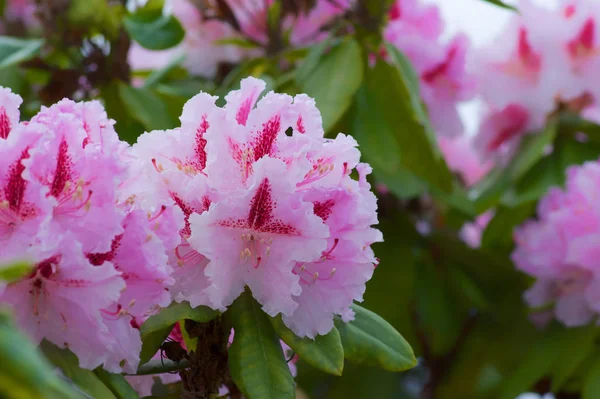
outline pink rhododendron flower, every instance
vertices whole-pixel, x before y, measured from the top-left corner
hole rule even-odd
[[[397,0],[390,10],[389,21],[384,32],[384,38],[399,49],[408,57],[420,78],[421,95],[428,108],[430,116],[434,129],[438,134],[446,136],[455,136],[460,135],[465,131],[457,109],[457,104],[472,98],[474,94],[475,81],[466,71],[466,56],[470,46],[468,38],[462,34],[457,35],[448,44],[442,41],[443,24],[437,6],[421,4],[419,0]]]
[[[597,208],[597,200],[600,194],[600,165],[596,162],[589,162],[581,166],[572,167],[568,170],[566,187],[564,191],[557,188],[552,188],[538,205],[538,220],[527,222],[515,231],[516,248],[512,257],[518,268],[538,279],[534,286],[524,295],[526,300],[532,307],[544,307],[554,304],[554,316],[568,326],[576,326],[586,324],[600,311],[600,298],[597,293],[600,282],[600,271],[598,238],[600,237],[600,215]]]
[[[28,123],[18,123],[18,98],[2,88],[4,111],[10,124],[10,133],[0,146],[1,171],[0,176],[0,241],[4,249],[0,256],[2,264],[17,260],[30,261],[35,265],[31,275],[8,285],[0,296],[0,302],[14,306],[20,326],[37,342],[44,338],[60,347],[69,348],[77,355],[81,366],[92,369],[100,365],[112,372],[134,372],[137,367],[141,345],[138,322],[172,301],[168,286],[174,282],[168,258],[180,241],[179,231],[184,225],[183,215],[179,207],[162,204],[156,209],[137,201],[129,182],[130,168],[134,161],[127,144],[120,141],[102,106],[98,102],[80,103],[64,100],[49,108],[45,108]]]
[[[483,97],[486,111],[477,139],[478,149],[483,157],[495,154],[506,155],[516,147],[525,133],[541,129],[545,125],[547,117],[556,109],[559,102],[567,103],[589,95],[591,102],[597,101],[600,90],[593,85],[595,71],[600,64],[600,53],[597,41],[597,31],[599,4],[589,0],[563,1],[557,9],[546,8],[527,0],[519,4],[519,13],[514,14],[505,29],[490,46],[476,51],[471,68],[477,77],[479,91]]]
[[[438,141],[442,152],[450,169],[459,174],[467,186],[471,186],[475,184],[485,176],[490,170],[492,166],[491,162],[481,162],[475,151],[473,143],[471,138],[466,136],[462,136],[457,138],[440,137]]]
[[[11,132],[19,122],[20,116],[19,108],[22,102],[22,98],[18,95],[13,93],[9,88],[0,87],[0,140],[6,140]]]
[[[459,232],[460,237],[466,244],[472,248],[479,248],[481,245],[481,241],[484,231],[494,215],[494,211],[488,211],[478,216],[473,222],[464,224]]]
[[[381,233],[370,226],[377,223],[375,198],[365,177],[371,171],[368,166],[360,164],[356,140],[341,134],[334,140],[324,139],[321,118],[313,100],[304,95],[294,96],[270,93],[256,103],[266,83],[253,78],[242,80],[241,89],[226,95],[227,104],[222,108],[215,106],[215,98],[201,92],[184,106],[180,128],[166,132],[158,131],[142,135],[133,149],[133,155],[139,159],[137,174],[152,183],[138,200],[150,206],[155,201],[177,204],[184,214],[185,224],[181,231],[182,241],[171,258],[176,282],[172,289],[176,301],[189,301],[192,306],[205,305],[223,311],[249,286],[254,296],[272,317],[282,312],[286,324],[299,335],[312,337],[330,331],[335,314],[346,314],[353,300],[361,300],[365,283],[371,276],[376,262],[369,245],[382,240]],[[357,182],[349,176],[355,167],[361,178]]]
[[[37,263],[33,272],[22,280],[8,285],[5,291],[0,297],[0,301],[13,307],[18,323],[37,344],[44,338],[62,348],[69,348],[78,356],[80,367],[94,369],[103,363],[114,339],[103,320],[103,309],[108,307],[118,299],[125,284],[119,274],[111,265],[93,266],[86,258],[81,247],[73,235],[66,233],[48,240],[32,249],[37,259]]]

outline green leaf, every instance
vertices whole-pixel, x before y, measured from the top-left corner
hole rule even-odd
[[[417,177],[446,193],[453,191],[453,178],[435,144],[431,139],[422,117],[414,108],[412,96],[398,68],[379,61],[374,68],[367,69],[363,83],[358,92],[357,91],[352,132],[359,143],[366,159],[374,166],[375,170],[379,169],[390,175],[397,173],[401,166]]]
[[[326,132],[341,118],[352,103],[353,98],[363,79],[363,65],[361,49],[357,42],[351,38],[343,42],[321,58],[319,63],[306,78],[299,82],[301,90],[314,98],[323,118],[323,127]]]
[[[459,307],[451,288],[452,279],[447,277],[446,272],[435,268],[432,261],[421,261],[417,269],[416,290],[416,304],[421,328],[426,335],[433,355],[438,356],[446,355],[458,340],[466,315],[463,309]]]
[[[305,81],[309,79],[313,71],[315,70],[323,56],[327,48],[332,45],[332,38],[328,38],[324,40],[313,46],[311,46],[308,53],[300,65],[295,72],[295,78],[298,85],[301,86]]]
[[[182,63],[186,56],[182,54],[174,58],[164,67],[153,71],[144,82],[144,88],[151,88],[155,86],[163,80],[172,71]]]
[[[563,385],[576,371],[586,358],[595,348],[594,342],[599,332],[596,325],[593,323],[590,325],[571,329],[568,344],[564,346],[563,352],[553,368],[552,388],[552,392],[558,392]],[[596,391],[597,395],[600,391]]]
[[[171,332],[173,330],[174,324],[169,324],[167,326],[146,332],[142,332],[141,337],[142,343],[142,347],[140,355],[140,364],[144,364],[148,362],[155,355]]]
[[[344,352],[340,335],[335,326],[327,335],[318,335],[314,340],[309,338],[300,338],[294,334],[295,333],[285,326],[280,316],[271,319],[272,325],[279,336],[300,358],[314,367],[327,373],[340,376],[342,373],[344,365]]]
[[[111,391],[94,373],[93,371],[79,368],[77,356],[67,349],[61,349],[48,341],[44,340],[40,345],[41,350],[50,362],[61,369],[66,376],[70,379],[80,388],[85,392],[95,398],[117,399]]]
[[[511,180],[514,181],[521,178],[526,172],[542,158],[547,147],[553,143],[557,133],[557,123],[550,122],[542,132],[529,135],[524,139],[519,151],[516,156],[512,159],[511,163],[508,169]]]
[[[205,306],[200,306],[193,308],[186,302],[175,303],[168,307],[163,309],[157,314],[150,317],[142,324],[140,331],[143,336],[153,331],[156,331],[173,324],[180,320],[189,319],[200,323],[204,323],[214,319],[220,313]]]
[[[190,363],[188,359],[184,359],[178,362],[173,361],[168,359],[153,359],[142,365],[138,367],[138,369],[134,375],[148,375],[161,374],[181,370],[190,367]]]
[[[168,129],[175,127],[177,123],[167,111],[166,106],[156,94],[150,90],[145,88],[137,88],[121,83],[119,85],[119,96],[132,117],[139,121],[148,131]]]
[[[593,365],[587,374],[584,381],[582,393],[582,399],[594,399],[598,398],[598,394],[600,391],[600,359],[598,359]]]
[[[123,375],[110,373],[105,370],[101,368],[97,368],[94,372],[98,377],[113,393],[117,399],[139,399],[139,395],[137,393],[125,379]]]
[[[10,283],[20,279],[30,273],[34,266],[30,263],[24,262],[18,262],[5,266],[0,266],[0,280],[5,282]]]
[[[0,360],[0,397],[10,399],[35,399],[39,398],[58,399],[78,399],[83,397],[71,389],[53,372],[53,368],[46,359],[37,352],[34,346],[15,326],[7,313],[0,311]]]
[[[159,349],[172,330],[176,322],[187,319],[193,320],[200,323],[207,322],[217,317],[218,312],[204,306],[200,306],[192,309],[187,301],[182,303],[174,303],[170,306],[161,310],[159,313],[148,318],[142,325],[140,329],[142,344],[142,350],[140,356],[140,363],[143,364],[149,361]]]
[[[497,0],[483,0],[489,3],[505,9],[518,12],[518,9],[515,7],[504,2],[505,1]]]
[[[239,37],[232,37],[220,39],[213,41],[213,45],[229,46],[229,45],[241,48],[248,49],[258,48],[259,44],[247,38]]]
[[[160,7],[143,7],[123,20],[124,26],[131,37],[143,47],[150,50],[164,50],[175,46],[181,42],[185,36],[185,32],[179,21],[172,15],[166,15]]]
[[[571,348],[575,339],[581,339],[582,332],[584,332],[585,328],[575,329],[569,328],[553,323],[550,327],[545,330],[541,338],[534,342],[529,351],[521,360],[518,367],[504,380],[499,398],[502,399],[513,399],[521,393],[530,390],[537,381],[546,376],[552,374],[553,369],[558,364],[562,363],[566,358],[571,356]]]
[[[565,112],[560,115],[560,128],[572,134],[575,134],[581,132],[585,133],[591,141],[600,142],[600,125],[592,121],[581,118],[578,114],[567,112]]]
[[[269,319],[248,291],[245,291],[231,306],[228,311],[235,333],[234,340],[229,349],[229,365],[232,378],[247,399],[282,399],[295,397],[295,384],[287,364],[277,335]]]
[[[42,39],[24,39],[4,36],[0,36],[0,70],[28,60],[36,56],[39,52],[44,42]]]
[[[535,203],[530,202],[516,207],[509,207],[501,206],[497,209],[494,217],[487,226],[482,236],[481,246],[487,248],[511,249],[513,244],[513,229],[535,213]]]
[[[377,366],[389,371],[397,372],[406,370],[415,366],[417,362],[411,347],[401,335],[387,322],[374,313],[355,304],[351,307],[355,313],[355,319],[349,323],[345,323],[338,319],[335,323],[341,337],[346,359],[356,363],[373,366]]]

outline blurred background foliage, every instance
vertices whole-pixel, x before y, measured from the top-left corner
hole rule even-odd
[[[597,398],[600,391],[600,363],[597,328],[593,326],[567,329],[555,323],[540,331],[529,321],[531,310],[522,302],[522,294],[532,281],[514,268],[510,258],[513,228],[535,214],[536,203],[550,186],[563,184],[566,167],[600,157],[600,126],[581,118],[569,108],[559,109],[542,132],[526,137],[507,166],[496,168],[472,188],[448,169],[419,93],[419,78],[405,55],[382,40],[382,31],[392,0],[359,0],[349,11],[337,19],[321,43],[307,47],[291,46],[280,26],[283,13],[299,13],[313,2],[277,0],[268,8],[270,38],[265,44],[235,38],[223,44],[252,50],[265,47],[237,64],[222,63],[212,79],[192,75],[181,65],[185,57],[175,57],[160,69],[132,70],[127,59],[133,43],[150,50],[165,50],[180,44],[186,32],[175,16],[164,12],[162,0],[151,0],[138,8],[117,0],[36,0],[36,23],[28,26],[3,14],[11,0],[0,2],[4,36],[0,36],[0,83],[23,96],[22,117],[24,121],[43,107],[66,97],[78,100],[101,99],[122,138],[132,144],[143,131],[176,128],[183,104],[200,90],[221,96],[238,86],[242,77],[253,76],[266,80],[268,89],[291,94],[306,93],[315,99],[321,111],[327,135],[346,132],[358,139],[363,159],[374,167],[373,182],[379,191],[380,219],[385,241],[373,247],[381,262],[366,292],[364,306],[390,322],[413,345],[420,365],[405,373],[391,373],[347,363],[342,378],[325,375],[300,360],[297,384],[310,398],[514,398],[523,391],[554,392],[559,397]],[[27,381],[16,397],[77,397],[32,347],[18,339],[7,314],[0,315],[0,378],[3,384]],[[481,248],[470,248],[458,235],[459,228],[492,208],[496,212],[482,234]],[[76,374],[69,376],[75,383],[89,378],[101,384],[107,376]],[[225,2],[218,1],[219,19],[232,18]],[[575,134],[583,132],[589,141],[575,140]],[[498,0],[488,1],[499,6],[507,6]],[[551,144],[555,151],[544,151]]]

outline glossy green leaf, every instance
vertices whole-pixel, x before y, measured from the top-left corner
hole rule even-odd
[[[318,335],[314,340],[309,338],[300,338],[294,334],[295,333],[285,326],[280,316],[270,319],[275,330],[281,339],[304,361],[316,368],[330,374],[337,375],[342,375],[344,364],[344,352],[340,335],[335,326],[327,335]]]
[[[518,153],[511,161],[511,163],[508,169],[511,180],[515,181],[523,176],[534,165],[543,157],[546,150],[553,142],[557,134],[557,123],[550,122],[547,126],[544,131],[534,134],[528,135],[523,141]]]
[[[28,60],[34,57],[38,54],[44,43],[43,39],[24,39],[5,36],[0,36],[0,69],[6,68],[11,66]]]
[[[560,115],[560,125],[561,131],[563,130],[572,134],[581,133],[579,132],[585,133],[590,140],[596,142],[600,142],[600,125],[593,121],[588,120],[583,118],[576,114],[568,112],[565,112]]]
[[[147,331],[141,333],[142,345],[140,356],[140,364],[145,364],[157,353],[161,346],[169,335],[173,329],[175,323],[169,324],[161,328],[156,327],[153,330],[147,329]]]
[[[517,8],[511,5],[510,5],[503,1],[499,0],[482,0],[484,1],[502,8],[513,11],[518,11]]]
[[[521,393],[531,390],[535,383],[542,378],[552,374],[553,369],[557,363],[562,362],[566,356],[571,356],[571,347],[574,339],[580,336],[580,330],[562,327],[558,323],[554,323],[544,331],[541,339],[534,342],[530,349],[521,360],[518,367],[503,381],[499,399],[513,399]]]
[[[4,266],[4,265],[0,266],[0,280],[8,283],[13,282],[25,276],[30,273],[33,267],[32,263],[22,262],[17,262],[12,264]]]
[[[600,392],[600,358],[598,358],[589,370],[585,378],[583,385],[582,395],[582,399],[597,399]]]
[[[355,94],[361,84],[363,77],[363,63],[361,49],[357,42],[351,38],[343,42],[321,58],[319,63],[305,79],[299,82],[301,90],[314,98],[323,118],[323,127],[326,132],[342,117],[352,103]]]
[[[140,331],[143,336],[151,332],[159,330],[175,323],[180,320],[187,319],[202,323],[215,319],[219,313],[216,311],[205,306],[200,306],[193,308],[186,302],[181,303],[174,303],[170,306],[161,310],[159,313],[148,318],[142,325]]]
[[[351,307],[355,313],[355,319],[347,324],[338,319],[335,323],[341,337],[346,359],[355,363],[381,367],[386,370],[395,372],[407,370],[415,366],[417,362],[411,347],[405,339],[390,324],[374,313],[355,304]]]
[[[217,317],[218,312],[204,306],[193,308],[186,302],[174,303],[170,306],[161,310],[159,313],[148,318],[142,325],[140,330],[142,341],[141,364],[148,362],[159,349],[172,330],[176,322],[187,319],[202,323],[207,322]]]
[[[124,27],[132,38],[143,47],[150,50],[164,50],[175,46],[181,42],[185,36],[185,32],[179,21],[173,15],[164,13],[162,9],[157,7],[143,7],[123,20]]]
[[[421,115],[415,110],[412,96],[408,87],[414,84],[405,82],[398,68],[379,61],[374,67],[367,70],[363,84],[357,93],[354,113],[352,133],[359,143],[366,159],[373,164],[375,170],[380,169],[390,176],[396,173],[401,166],[425,182],[447,193],[453,190],[453,177],[431,139]]]
[[[332,40],[328,38],[311,47],[308,53],[295,72],[295,79],[299,86],[302,86],[305,81],[308,80],[313,71],[315,70],[324,54],[327,48],[332,45]]]
[[[260,306],[247,290],[231,306],[228,311],[228,315],[235,330],[234,340],[229,349],[229,365],[232,378],[238,387],[248,399],[283,399],[295,397],[295,385],[280,344],[279,339],[267,315],[262,311]]]
[[[147,375],[162,374],[166,373],[181,370],[190,367],[189,360],[185,359],[178,362],[174,362],[171,360],[162,358],[164,359],[153,359],[142,365],[138,367],[135,375]]]
[[[168,64],[162,68],[153,71],[144,82],[144,88],[151,88],[155,86],[168,76],[167,75],[182,63],[185,59],[185,55],[180,55],[170,60]]]
[[[0,360],[0,397],[8,399],[35,399],[43,397],[50,399],[78,399],[82,397],[61,380],[54,372],[50,363],[37,352],[34,346],[15,326],[6,312],[0,312]]]
[[[552,391],[557,393],[564,384],[576,371],[586,358],[595,348],[595,340],[598,336],[599,331],[596,325],[593,323],[588,326],[572,328],[569,337],[569,343],[564,346],[563,352],[553,368],[552,373]],[[595,393],[600,394],[600,390]]]
[[[110,373],[101,368],[97,368],[94,372],[99,379],[111,390],[117,399],[139,399],[139,395],[137,393],[125,379],[123,375]]]
[[[63,373],[77,385],[81,390],[95,398],[117,399],[116,397],[108,387],[90,370],[80,368],[77,356],[67,349],[61,349],[48,341],[44,340],[40,345],[41,350],[50,362],[61,369]]]
[[[454,345],[460,335],[463,323],[466,318],[466,312],[460,308],[451,290],[450,279],[441,271],[436,269],[431,261],[421,261],[417,268],[416,289],[416,305],[419,316],[421,328],[427,337],[432,355],[440,356],[446,355]]]
[[[167,111],[166,106],[156,94],[149,89],[143,88],[137,88],[120,83],[118,88],[120,98],[131,116],[140,122],[148,131],[173,128],[177,125],[177,121],[175,121]]]
[[[513,232],[514,228],[522,223],[534,214],[535,210],[535,203],[529,202],[516,207],[509,207],[501,206],[495,211],[495,215],[485,229],[482,236],[481,247],[490,248],[506,249],[510,250],[513,244]]]

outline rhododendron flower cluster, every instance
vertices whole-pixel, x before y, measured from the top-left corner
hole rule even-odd
[[[547,118],[561,103],[568,103],[574,111],[579,111],[599,100],[600,88],[596,83],[595,71],[600,62],[600,54],[598,44],[600,4],[594,0],[562,1],[560,7],[554,10],[537,5],[529,0],[519,3],[519,13],[513,14],[506,28],[490,46],[475,53],[472,69],[477,75],[479,85],[478,89],[484,99],[486,111],[476,139],[478,149],[484,157],[490,154],[504,154],[513,150],[526,132],[543,128]]]
[[[544,309],[553,304],[553,312],[538,314],[536,319],[540,322],[549,320],[553,316],[568,326],[577,326],[586,324],[595,318],[600,311],[600,212],[598,206],[598,200],[600,193],[600,164],[596,162],[589,162],[581,166],[575,166],[568,169],[566,186],[565,190],[553,187],[539,203],[537,211],[538,220],[527,222],[515,231],[516,250],[513,254],[513,260],[519,269],[537,278],[536,283],[525,293],[525,299],[530,306]]]
[[[228,22],[210,16],[211,10],[219,8],[216,2],[209,1],[203,13],[191,0],[173,0],[165,2],[167,9],[180,20],[186,32],[183,42],[177,47],[159,52],[146,50],[135,44],[129,54],[129,60],[134,69],[159,68],[165,65],[173,58],[182,54],[186,56],[183,65],[191,74],[208,77],[214,77],[220,63],[235,63],[248,56],[261,54],[259,49],[245,49],[230,43],[220,43],[220,41],[248,39],[260,47],[267,48],[269,41],[269,31],[267,13],[274,1],[252,0],[227,0],[227,5],[231,10],[238,26],[234,28]],[[348,0],[335,1],[319,0],[310,11],[296,16],[288,15],[281,21],[283,33],[289,33],[289,43],[294,46],[302,46],[311,44],[323,39],[327,34],[320,29],[345,11],[349,5]]]
[[[353,317],[350,307],[353,300],[360,300],[377,262],[369,245],[382,239],[381,233],[370,226],[377,223],[376,200],[366,179],[371,170],[368,165],[359,163],[360,154],[353,138],[340,134],[334,139],[324,139],[321,116],[313,100],[305,95],[292,96],[270,92],[257,102],[266,84],[258,79],[248,78],[242,81],[240,90],[230,92],[226,97],[227,104],[222,108],[215,105],[216,98],[202,92],[190,100],[183,109],[180,128],[168,131],[155,131],[142,135],[133,149],[133,155],[139,158],[137,174],[143,187],[130,187],[135,192],[147,191],[139,198],[145,206],[155,207],[166,202],[177,203],[185,216],[185,225],[181,230],[181,242],[171,259],[176,282],[172,289],[176,301],[189,301],[192,306],[204,305],[223,311],[242,293],[246,284],[268,315],[282,314],[284,322],[298,335],[312,337],[330,332],[335,314],[347,320]],[[358,181],[349,176],[355,169],[358,173]]]
[[[446,43],[441,38],[444,27],[437,6],[421,4],[421,0],[396,0],[390,11],[388,24],[384,32],[384,38],[399,49],[408,57],[419,76],[421,93],[423,99],[427,106],[434,129],[438,134],[448,136],[456,136],[463,133],[464,128],[457,109],[458,103],[471,99],[474,95],[475,83],[474,78],[466,72],[466,58],[470,45],[467,35],[459,34]]]
[[[0,240],[3,249],[0,255],[0,265],[25,259],[33,265],[31,272],[20,280],[7,285],[0,295],[0,303],[12,305],[18,322],[36,342],[46,339],[60,347],[70,349],[78,356],[81,367],[92,369],[101,365],[111,372],[136,371],[141,347],[139,324],[152,310],[172,302],[167,287],[173,282],[167,256],[178,242],[177,230],[183,226],[183,216],[179,208],[163,204],[157,208],[141,208],[134,199],[121,200],[119,193],[128,176],[127,146],[119,140],[111,122],[99,102],[76,103],[66,99],[42,111],[27,122],[19,122],[19,97],[3,87],[0,91]]]

